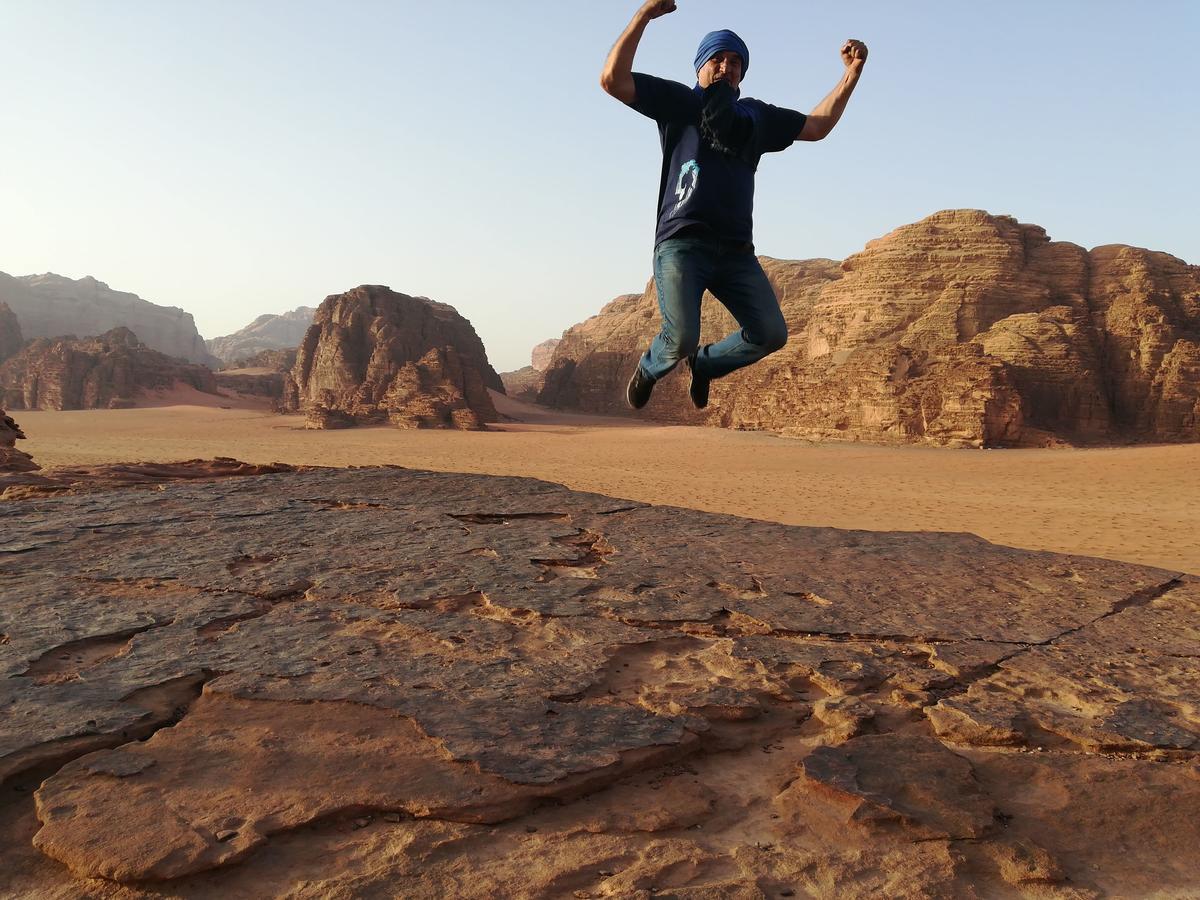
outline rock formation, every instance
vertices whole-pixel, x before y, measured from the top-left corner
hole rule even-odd
[[[242,329],[231,334],[205,341],[208,351],[229,367],[244,368],[248,359],[263,351],[296,349],[312,323],[316,309],[302,306],[284,314],[264,314]]]
[[[5,779],[3,896],[356,897],[1008,897],[1191,896],[1200,837],[1199,579],[1130,564],[1003,548],[966,534],[852,532],[794,527],[576,493],[541,481],[389,469],[285,473],[5,503],[0,552],[0,778]]]
[[[361,286],[344,294],[328,297],[321,305],[299,349],[297,359],[285,385],[283,409],[306,412],[310,427],[320,428],[387,423],[406,428],[432,427],[477,428],[498,418],[486,388],[503,392],[503,384],[488,362],[484,347],[469,322],[447,305],[394,292],[385,286]]]
[[[562,339],[549,339],[535,346],[531,354],[532,364],[515,371],[501,374],[506,394],[511,397],[522,400],[536,400],[542,388],[543,374],[551,364],[555,351]]]
[[[296,360],[297,350],[293,349],[283,349],[263,350],[251,357],[239,361],[235,367],[216,372],[216,383],[222,390],[233,391],[245,395],[266,397],[277,402],[282,400],[285,382]]]
[[[181,383],[209,393],[218,392],[212,371],[203,366],[182,363],[146,346],[127,328],[120,327],[94,338],[78,339],[71,336],[55,339],[35,339],[18,354],[0,365],[0,400],[8,409],[44,409],[49,410],[119,408],[135,405],[138,397],[147,390],[167,390]]]
[[[0,363],[14,355],[24,346],[24,340],[18,319],[9,307],[4,302],[0,301]]]
[[[1200,269],[1165,254],[1123,246],[1084,248],[1050,240],[1042,228],[974,210],[944,211],[885,235],[843,262],[762,260],[789,323],[789,345],[761,363],[714,384],[711,406],[701,414],[689,408],[684,375],[668,377],[657,389],[645,414],[662,420],[770,430],[811,438],[990,446],[1200,440]],[[653,283],[644,294],[617,298],[595,317],[568,330],[545,377],[541,403],[596,412],[621,412],[624,382],[659,325]],[[736,326],[712,297],[706,299],[704,342],[715,340]]]
[[[196,328],[192,315],[179,308],[159,306],[130,293],[113,290],[108,285],[89,276],[76,280],[50,273],[17,277],[0,273],[0,301],[6,302],[18,316],[25,338],[53,338],[65,335],[96,336],[118,327],[129,328],[149,347],[169,356],[216,368],[220,361],[208,353]]]
[[[22,451],[15,449],[15,440],[27,438],[13,419],[0,408],[0,473],[21,473],[39,470],[41,467],[35,463],[30,455]]]

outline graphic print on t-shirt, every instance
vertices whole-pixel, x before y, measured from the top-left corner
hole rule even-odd
[[[677,212],[694,193],[698,184],[700,167],[694,158],[684,163],[680,171],[675,190],[678,200],[673,212]]]

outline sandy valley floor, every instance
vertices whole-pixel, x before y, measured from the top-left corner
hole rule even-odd
[[[701,428],[642,425],[635,420],[553,414],[500,397],[497,406],[514,419],[485,432],[405,431],[385,427],[309,432],[300,417],[280,417],[250,403],[224,410],[215,404],[230,402],[192,392],[188,397],[162,398],[162,406],[114,411],[19,412],[14,415],[30,439],[19,445],[44,466],[123,461],[164,461],[229,455],[246,461],[338,466],[384,464],[448,471],[531,476],[613,496],[790,523],[855,529],[969,531],[1004,545],[1107,557],[1200,574],[1200,444],[1081,450],[973,451],[805,443],[764,434]]]

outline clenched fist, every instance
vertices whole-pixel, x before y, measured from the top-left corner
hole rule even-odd
[[[675,11],[677,9],[675,0],[647,0],[642,7],[639,14],[647,19],[652,20]]]
[[[848,39],[841,48],[840,53],[844,65],[856,72],[860,72],[868,56],[868,49],[862,41],[855,39]]]

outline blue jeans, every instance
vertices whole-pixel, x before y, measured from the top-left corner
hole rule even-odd
[[[639,362],[643,371],[653,379],[660,379],[697,348],[700,336],[701,301],[706,288],[730,311],[740,327],[717,343],[705,346],[696,356],[695,371],[713,380],[753,363],[786,345],[787,327],[773,289],[749,244],[724,240],[709,235],[688,235],[666,239],[655,248],[653,269],[663,327]]]

